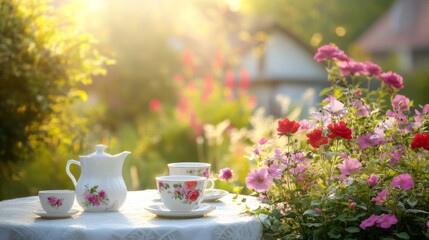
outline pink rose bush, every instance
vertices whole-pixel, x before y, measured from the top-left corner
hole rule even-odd
[[[246,186],[260,197],[263,204],[257,209],[250,212],[260,218],[264,228],[264,233],[267,237],[288,239],[429,239],[429,105],[414,106],[412,100],[398,93],[404,87],[404,81],[400,75],[391,71],[383,72],[382,68],[372,62],[360,62],[351,58],[335,46],[331,44],[319,48],[314,57],[316,62],[326,62],[330,87],[322,91],[324,100],[320,104],[320,108],[307,119],[298,121],[286,118],[279,120],[271,136],[267,136],[251,148],[249,157],[256,167],[249,172],[246,178]]]

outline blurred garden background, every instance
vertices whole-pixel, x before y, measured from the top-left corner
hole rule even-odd
[[[156,0],[0,0],[0,200],[37,194],[39,189],[75,189],[64,170],[67,160],[92,153],[96,144],[102,143],[108,146],[106,152],[114,154],[127,150],[133,153],[124,160],[123,175],[129,191],[156,187],[154,177],[167,173],[167,162],[198,161],[211,163],[213,178],[221,168],[228,167],[235,171],[234,186],[242,185],[250,167],[248,147],[276,129],[276,119],[287,117],[294,119],[305,117],[319,99],[318,94],[325,84],[324,68],[311,59],[316,49],[325,44],[334,43],[357,60],[369,57],[386,71],[396,71],[404,77],[405,89],[401,92],[414,100],[414,107],[429,102],[429,0],[334,0],[330,1],[314,0],[200,0],[178,1]],[[217,182],[217,187],[232,190],[231,185]],[[80,169],[76,167],[71,170],[78,176]]]

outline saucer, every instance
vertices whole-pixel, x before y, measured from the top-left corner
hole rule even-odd
[[[204,191],[204,201],[214,201],[219,199],[229,194],[229,192],[224,190],[218,189],[207,189],[205,190]]]
[[[178,219],[189,218],[196,218],[201,217],[205,215],[214,210],[216,207],[211,205],[205,204],[201,204],[200,206],[193,210],[187,211],[172,211],[168,209],[162,204],[154,204],[156,205],[151,205],[144,208],[148,211],[160,217],[167,218],[174,218]]]
[[[41,209],[40,210],[36,210],[32,212],[39,216],[43,218],[49,218],[53,219],[58,218],[68,218],[74,215],[79,212],[78,210],[74,209],[72,209],[65,213],[48,213]]]

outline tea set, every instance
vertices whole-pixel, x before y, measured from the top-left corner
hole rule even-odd
[[[80,156],[79,161],[75,160],[68,160],[66,166],[66,172],[75,186],[75,191],[69,190],[47,190],[39,191],[39,199],[43,209],[32,211],[43,218],[65,218],[73,216],[80,211],[76,209],[72,209],[75,199],[85,212],[96,212],[119,211],[126,199],[127,193],[127,188],[122,176],[122,168],[125,158],[131,153],[127,151],[114,155],[111,155],[105,152],[107,146],[99,144],[95,147],[95,152],[86,156]],[[143,207],[148,211],[160,217],[173,218],[188,218],[201,217],[215,209],[215,206],[201,202],[218,200],[228,194],[228,192],[220,189],[214,189],[214,181],[210,177],[210,164],[198,162],[179,162],[168,164],[169,175],[156,177],[156,182],[161,203]],[[81,168],[81,174],[77,181],[75,177],[70,170],[70,166],[74,164]]]

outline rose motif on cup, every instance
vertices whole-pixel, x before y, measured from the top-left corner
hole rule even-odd
[[[162,191],[168,191],[168,193],[172,195],[172,198],[176,199],[183,200],[184,203],[188,203],[190,204],[196,201],[197,201],[201,194],[200,190],[194,189],[197,185],[197,181],[189,181],[185,182],[183,187],[181,183],[175,184],[174,183],[172,188],[171,189],[169,184],[166,184],[160,181],[158,185],[161,192]]]
[[[168,185],[170,184],[166,184],[160,181],[158,185],[160,190],[162,189],[166,190],[171,187]]]
[[[64,199],[65,198],[58,198],[54,196],[50,196],[47,198],[48,204],[52,207],[57,208],[61,206],[62,206]]]
[[[85,185],[85,191],[83,195],[85,199],[85,201],[83,203],[83,207],[95,206],[106,205],[108,204],[110,200],[109,199],[106,192],[103,190],[98,190],[98,185],[92,186],[94,187],[89,188],[88,185]]]
[[[197,200],[200,194],[199,191],[194,189],[194,190],[189,191],[186,196],[186,200],[191,203],[192,202]]]
[[[208,178],[209,176],[209,169],[207,168],[203,169],[190,169],[185,172],[189,175],[200,176]]]

